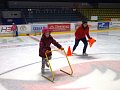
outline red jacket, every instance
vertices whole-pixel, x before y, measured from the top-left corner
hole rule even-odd
[[[17,31],[17,25],[12,25],[11,30],[13,31]]]
[[[56,47],[60,49],[62,47],[58,42],[57,43],[55,39],[52,39],[54,38],[50,35],[48,38],[43,34],[40,41],[39,46],[39,56],[45,58],[46,57],[45,54],[46,50],[52,51],[51,50],[51,46],[50,48],[51,43],[56,46]],[[46,54],[48,55],[48,57],[52,55],[51,51],[50,53]]]
[[[89,29],[88,25],[85,29],[81,23],[81,26],[78,27],[75,33],[75,38],[77,39],[81,39],[86,37],[86,34],[87,36],[90,40]]]

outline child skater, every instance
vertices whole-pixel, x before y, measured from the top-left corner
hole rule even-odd
[[[39,45],[39,56],[42,57],[42,61],[41,72],[43,75],[45,73],[44,68],[45,70],[45,64],[48,68],[49,66],[47,62],[46,63],[46,58],[45,54],[47,51],[48,60],[50,60],[52,55],[52,53],[48,51],[51,51],[50,43],[51,45],[51,43],[58,48],[62,50],[64,50],[64,49],[51,35],[51,33],[49,29],[47,28],[43,28],[43,29],[42,33],[43,32]]]
[[[82,41],[84,45],[83,52],[82,51],[83,55],[88,55],[86,52],[86,51],[88,44],[86,37],[87,35],[88,39],[92,39],[89,34],[89,27],[87,23],[87,21],[82,21],[82,24],[78,26],[77,30],[76,28],[75,37],[75,45],[74,43],[72,54],[74,52],[80,41]]]

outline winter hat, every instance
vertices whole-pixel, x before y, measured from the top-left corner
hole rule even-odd
[[[44,27],[42,30],[42,32],[43,34],[47,32],[51,33],[49,32],[51,32],[48,28]]]
[[[83,24],[87,23],[87,20],[83,20],[82,23]]]

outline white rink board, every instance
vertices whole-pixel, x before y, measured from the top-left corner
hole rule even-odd
[[[31,25],[17,25],[18,27],[18,33],[20,34],[23,33],[21,34],[25,33],[28,34],[26,33],[31,33]]]
[[[48,26],[48,24],[70,24],[70,30],[73,31],[75,30],[75,27],[77,23],[81,24],[81,20],[80,22],[62,22],[64,23],[60,22],[48,23],[35,23],[31,24],[17,25],[18,27],[18,33],[21,34],[31,34],[35,32],[32,30],[32,26],[36,26],[34,25],[42,27],[40,26]],[[10,35],[14,33],[11,31],[11,26],[13,25],[1,25],[0,28],[0,35],[9,34],[10,34]],[[89,21],[88,23],[90,31],[91,30],[97,30],[98,24],[98,22],[91,22]],[[120,22],[118,21],[114,21],[110,22],[110,26],[109,24],[110,28],[120,28]]]

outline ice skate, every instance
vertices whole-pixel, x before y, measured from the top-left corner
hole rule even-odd
[[[87,53],[83,53],[83,56],[88,56],[88,54]]]
[[[45,74],[45,69],[43,68],[41,68],[41,74]]]

